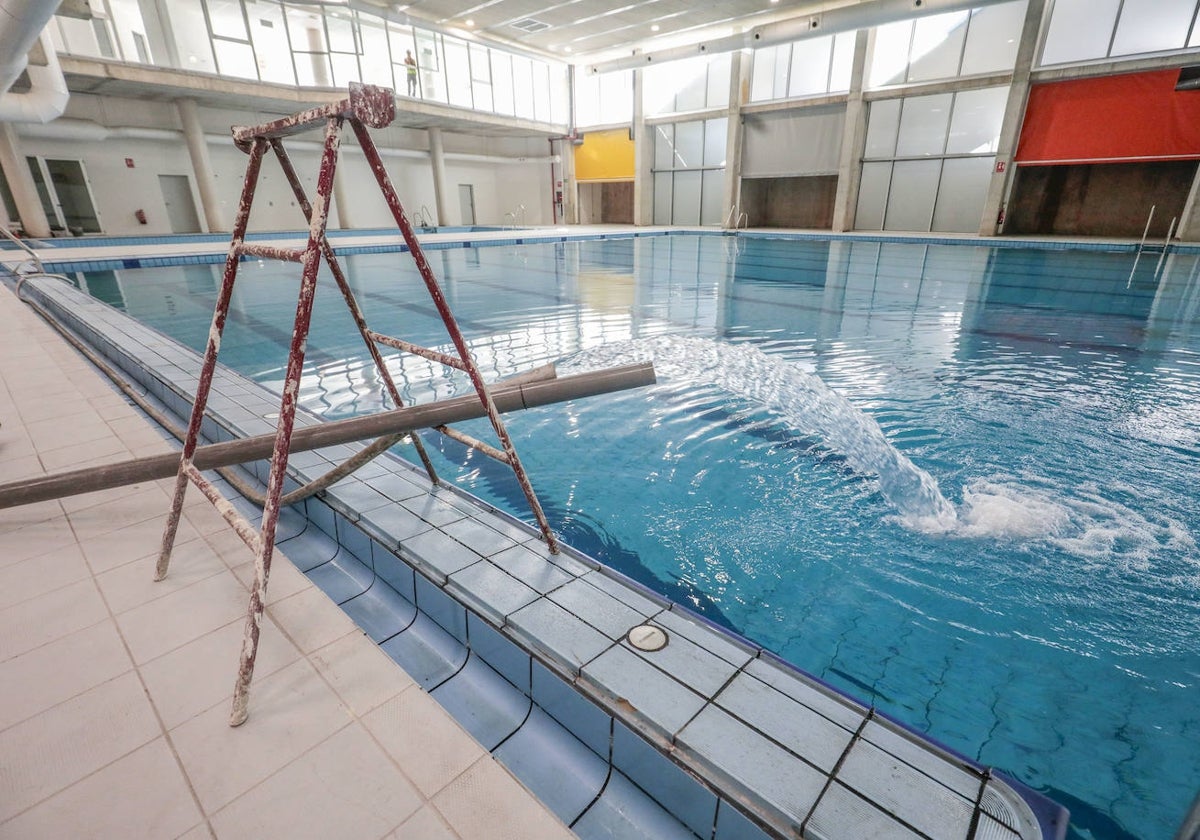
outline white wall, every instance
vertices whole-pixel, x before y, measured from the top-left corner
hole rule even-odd
[[[150,235],[171,233],[158,175],[188,175],[198,214],[203,221],[196,181],[173,104],[114,99],[75,94],[60,127],[18,126],[24,155],[82,160],[104,232],[113,235]],[[459,223],[458,184],[471,184],[474,189],[477,224],[504,224],[506,214],[523,204],[528,225],[551,224],[551,176],[548,145],[543,138],[492,138],[446,134],[446,189],[450,223]],[[398,195],[410,219],[425,205],[434,216],[435,200],[427,137],[423,130],[390,127],[372,133]],[[349,202],[351,221],[356,228],[393,227],[394,222],[349,128],[343,132],[339,169]],[[252,211],[250,230],[297,230],[306,225],[273,154],[264,161]],[[247,157],[230,142],[209,144],[209,153],[225,224],[232,226],[240,197]],[[80,119],[117,131],[122,128],[166,130],[178,132],[166,140],[138,139],[115,136],[97,140],[46,137]],[[322,131],[287,141],[288,152],[311,200],[319,167]],[[200,108],[200,118],[207,134],[225,138],[233,124],[253,124],[278,117],[272,114]],[[485,161],[456,159],[456,154],[497,156],[507,160]],[[140,224],[134,216],[138,209],[144,210],[148,223]],[[520,163],[521,156],[544,158]]]

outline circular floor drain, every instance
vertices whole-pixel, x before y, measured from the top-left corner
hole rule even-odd
[[[633,627],[626,636],[630,644],[639,650],[650,652],[661,650],[667,645],[669,640],[666,632],[659,627],[645,624]]]

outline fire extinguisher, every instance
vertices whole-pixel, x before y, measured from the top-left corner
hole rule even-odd
[[[997,219],[996,223],[998,228],[1002,228],[1004,224],[1005,218],[1005,209],[1006,205],[1002,204],[999,210]]]

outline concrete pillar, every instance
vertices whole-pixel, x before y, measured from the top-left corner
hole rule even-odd
[[[559,170],[563,186],[563,224],[576,225],[580,224],[579,215],[578,187],[575,165],[575,146],[568,140],[560,140],[560,166]]]
[[[633,70],[633,136],[635,147],[634,212],[634,225],[653,225],[654,205],[654,185],[653,181],[654,137],[653,127],[646,124],[644,106],[644,70]]]
[[[345,162],[342,158],[334,172],[333,193],[333,203],[340,229],[350,229],[354,227],[352,220],[351,200],[345,188],[344,169]]]
[[[1193,179],[1192,186],[1178,225],[1175,237],[1184,242],[1200,242],[1200,165],[1198,165],[1196,173]]]
[[[743,49],[730,52],[730,79],[729,102],[727,113],[728,121],[726,144],[726,165],[723,189],[722,215],[721,226],[736,229],[741,212],[740,203],[740,186],[742,167],[744,130],[741,111],[749,96],[750,66],[750,54]],[[730,208],[736,208],[731,215]]]
[[[47,238],[51,236],[50,226],[28,166],[21,151],[19,140],[11,123],[0,123],[0,165],[9,184],[20,219],[21,226],[27,236],[34,238]]]
[[[175,102],[182,126],[188,151],[200,197],[208,233],[230,231],[224,220],[203,129],[199,120],[196,104],[194,100],[183,98]]]
[[[867,107],[863,100],[863,88],[869,36],[868,29],[857,30],[850,83],[847,100],[832,223],[834,233],[854,230],[866,137],[867,119]]]
[[[998,144],[996,161],[983,210],[979,230],[980,235],[989,236],[1003,233],[1004,225],[1001,219],[1001,211],[1005,207],[1015,172],[1014,160],[1029,94],[1031,76],[1041,26],[1047,0],[1028,0],[1028,4]]]
[[[438,226],[445,226],[451,224],[447,204],[445,159],[441,128],[431,127],[427,129],[429,141],[434,190],[435,210]]]

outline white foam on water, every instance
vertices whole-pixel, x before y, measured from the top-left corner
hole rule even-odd
[[[1042,541],[1084,561],[1086,566],[1118,566],[1138,570],[1147,569],[1156,556],[1167,555],[1178,557],[1193,555],[1197,545],[1184,525],[1168,517],[1143,514],[1112,498],[1095,485],[1087,484],[1067,489],[1048,486],[1034,477],[1015,478],[999,476],[988,479],[975,479],[965,486],[955,535],[970,538],[1017,539],[1024,541]]]
[[[964,485],[962,505],[958,509],[940,493],[936,480],[892,446],[875,420],[826,386],[819,377],[794,362],[767,354],[754,346],[678,336],[661,336],[606,345],[580,353],[560,365],[565,369],[586,369],[651,360],[661,377],[714,385],[768,409],[799,434],[815,437],[859,473],[876,477],[883,497],[896,509],[898,522],[912,530],[969,539],[1006,539],[1050,545],[1084,561],[1085,568],[1095,564],[1142,568],[1166,551],[1174,555],[1194,555],[1196,544],[1184,525],[1168,518],[1142,514],[1110,497],[1134,490],[1110,486],[1111,494],[1091,485],[1066,488],[1033,475],[980,477]]]
[[[943,532],[956,528],[957,514],[953,505],[942,495],[934,478],[911,462],[890,443],[876,421],[825,385],[821,379],[790,360],[768,355],[752,345],[722,343],[704,339],[675,336],[664,336],[606,345],[580,353],[564,363],[563,368],[594,368],[649,360],[653,362],[657,373],[665,378],[701,381],[762,405],[800,434],[817,437],[826,447],[844,457],[856,472],[877,477],[883,497],[894,507],[905,526],[928,532]]]

